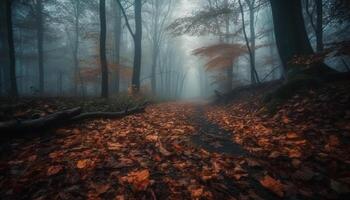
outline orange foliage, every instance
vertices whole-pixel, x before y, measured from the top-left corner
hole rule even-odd
[[[212,70],[224,68],[231,66],[234,61],[238,58],[248,52],[245,46],[240,44],[226,44],[222,43],[224,44],[218,44],[205,47],[202,47],[194,50],[193,53],[195,55],[205,57],[209,59],[205,66],[206,66],[206,70]]]

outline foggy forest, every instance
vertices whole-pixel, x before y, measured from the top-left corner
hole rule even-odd
[[[0,0],[0,200],[27,199],[41,200],[52,199],[178,200],[185,199],[201,200],[324,199],[350,199],[350,0]]]

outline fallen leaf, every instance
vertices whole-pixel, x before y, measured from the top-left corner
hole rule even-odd
[[[146,138],[146,140],[153,142],[156,142],[158,140],[158,136],[156,135],[147,135]]]
[[[192,189],[190,190],[192,198],[197,199],[198,199],[202,196],[203,192],[203,188],[199,188],[197,189]]]
[[[287,134],[287,138],[290,139],[294,139],[298,138],[298,135],[294,132],[288,132]]]
[[[278,180],[275,179],[268,175],[267,175],[261,179],[259,181],[261,185],[273,192],[280,197],[283,197],[284,195],[284,187],[282,183]]]
[[[107,142],[108,149],[111,150],[120,150],[123,146],[123,145],[119,143]]]
[[[76,165],[78,167],[76,168],[82,169],[87,167],[89,160],[87,159],[83,159],[85,160],[79,160]]]
[[[278,151],[274,151],[270,153],[269,158],[276,158],[280,157],[280,153]]]
[[[289,157],[292,158],[299,158],[303,155],[302,154],[299,150],[295,149],[291,149],[288,153]]]
[[[92,187],[97,191],[95,192],[99,195],[107,192],[111,187],[111,185],[109,184],[93,184]]]
[[[149,176],[150,178],[150,175],[149,170],[145,169],[145,170],[136,171],[128,173],[128,175],[120,178],[122,182],[128,182],[126,183],[132,184],[137,191],[142,191],[146,189],[150,183]]]
[[[50,176],[58,174],[63,168],[62,166],[58,165],[53,165],[55,166],[50,166],[47,170],[47,176]]]

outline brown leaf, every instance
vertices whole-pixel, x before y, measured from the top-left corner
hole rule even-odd
[[[58,174],[63,168],[62,166],[58,165],[53,165],[55,166],[50,166],[47,170],[47,176],[50,176]]]
[[[192,189],[190,190],[192,198],[197,199],[199,199],[203,194],[203,188],[200,188],[196,189]]]
[[[288,154],[289,154],[289,157],[292,158],[299,158],[303,155],[302,154],[299,150],[295,149],[291,149]]]
[[[156,142],[158,140],[158,136],[156,135],[147,135],[146,138],[146,140],[153,142]]]
[[[288,132],[287,134],[287,138],[290,139],[294,139],[298,138],[298,135],[294,132]]]
[[[123,145],[119,143],[107,142],[108,148],[110,150],[114,150],[112,151],[116,150],[120,150],[123,146]]]
[[[136,171],[128,173],[128,175],[120,178],[122,182],[128,182],[126,183],[132,184],[137,191],[142,191],[146,189],[150,183],[149,176],[150,178],[150,175],[149,170],[145,169],[145,170]]]
[[[269,158],[276,158],[280,157],[281,154],[277,151],[274,151],[270,153]]]
[[[275,179],[268,175],[259,180],[260,184],[264,186],[266,188],[270,190],[280,197],[283,197],[284,195],[284,187],[282,183],[278,180]]]
[[[96,192],[98,195],[106,193],[111,187],[111,185],[109,184],[93,184],[92,186],[96,191]]]
[[[77,167],[77,168],[81,169],[86,168],[90,160],[86,159],[82,160],[79,160],[76,165]]]

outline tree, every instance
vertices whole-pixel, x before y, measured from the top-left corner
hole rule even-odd
[[[114,58],[115,56],[115,62],[118,66],[116,68],[115,73],[116,78],[115,83],[116,92],[118,93],[119,92],[120,80],[120,57],[121,35],[122,37],[122,15],[120,7],[116,1],[115,10],[115,21],[113,25],[113,29],[115,41],[114,47],[115,45],[115,53]]]
[[[1,17],[1,23],[4,24],[4,27],[0,27],[4,29],[3,37],[4,35],[4,45],[3,45],[6,52],[4,52],[6,58],[4,59],[8,60],[9,66],[8,65],[9,70],[4,70],[9,72],[9,74],[4,76],[9,76],[10,86],[9,90],[10,96],[15,97],[19,96],[18,95],[17,83],[16,78],[16,65],[15,52],[13,35],[12,18],[12,1],[10,0],[4,0],[6,1],[1,1],[1,7],[0,11],[2,12]]]
[[[309,18],[310,22],[312,28],[315,33],[316,39],[316,50],[317,52],[321,52],[324,50],[323,37],[323,28],[324,30],[323,23],[323,1],[321,0],[314,0],[314,3],[310,6],[310,1],[309,0],[305,0],[305,5],[306,13]],[[316,10],[316,24],[315,22],[313,12],[314,14],[314,10]],[[310,7],[313,9],[310,12]]]
[[[106,53],[106,17],[105,0],[100,0],[99,11],[100,9],[100,28],[101,26],[100,34],[100,52],[101,72],[102,80],[101,89],[101,97],[106,98],[108,98],[108,71]]]
[[[138,92],[140,89],[140,83],[141,67],[142,47],[142,12],[141,14],[142,8],[142,1],[140,0],[134,0],[134,6],[135,26],[135,32],[132,31],[129,21],[124,8],[121,3],[120,0],[117,0],[118,3],[122,11],[123,15],[125,19],[126,25],[133,39],[134,43],[134,61],[132,81],[132,87],[134,92]]]
[[[151,0],[150,2],[149,0],[150,11],[148,12],[150,15],[151,23],[150,21],[150,26],[147,32],[151,33],[150,34],[150,41],[152,45],[152,50],[151,79],[151,83],[152,91],[155,95],[156,94],[157,86],[157,74],[158,61],[163,42],[165,38],[165,28],[167,20],[169,17],[171,13],[171,9],[173,5],[171,0],[166,1],[158,0]]]
[[[36,22],[37,40],[38,60],[39,80],[39,93],[42,94],[43,94],[44,90],[44,75],[43,56],[43,47],[44,31],[43,12],[43,7],[42,0],[38,0],[36,1],[35,2]]]
[[[277,46],[282,63],[285,69],[285,75],[287,79],[291,72],[296,71],[305,70],[306,65],[303,63],[296,63],[291,61],[297,57],[311,56],[314,53],[310,44],[306,31],[303,18],[302,11],[301,0],[289,1],[271,0],[271,5],[273,17],[275,34]],[[321,73],[328,72],[329,68],[323,64],[319,63],[315,63],[311,66],[309,66],[308,71],[315,73]]]

